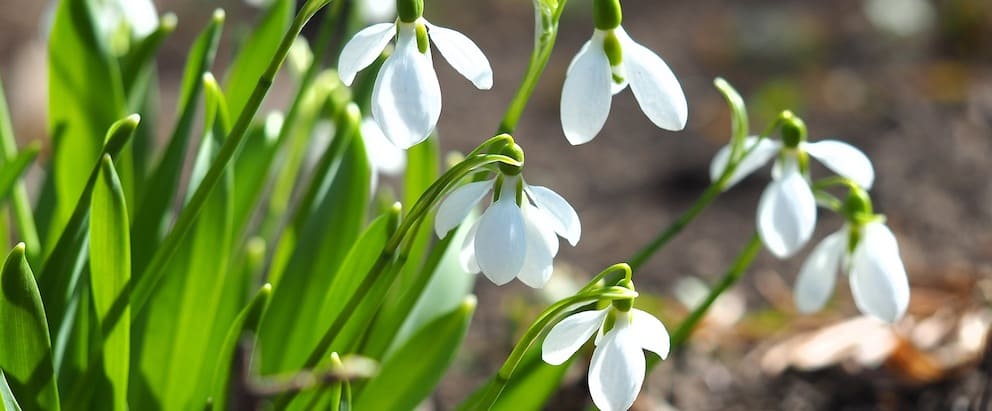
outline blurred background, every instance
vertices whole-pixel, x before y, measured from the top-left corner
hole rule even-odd
[[[552,286],[540,292],[515,284],[497,289],[487,281],[478,281],[479,309],[465,347],[429,408],[449,409],[497,369],[535,313],[606,266],[626,260],[698,198],[707,185],[710,158],[729,139],[729,111],[711,81],[718,76],[726,79],[746,97],[754,134],[785,108],[805,119],[811,139],[841,139],[861,148],[874,162],[877,178],[871,197],[897,236],[913,289],[908,316],[891,329],[858,317],[845,280],[841,279],[829,308],[814,316],[799,316],[792,303],[791,288],[801,262],[818,240],[841,227],[843,220],[822,211],[815,237],[799,255],[783,262],[763,252],[738,286],[718,302],[689,345],[653,372],[634,409],[732,410],[787,409],[971,410],[988,408],[990,360],[982,362],[992,317],[992,98],[992,2],[985,0],[686,1],[624,0],[624,28],[637,41],[658,53],[679,77],[689,102],[689,125],[679,133],[654,128],[627,91],[616,96],[605,128],[590,144],[570,147],[561,130],[558,107],[566,65],[593,31],[590,0],[571,0],[563,17],[556,49],[514,136],[527,152],[527,182],[552,187],[575,205],[584,226],[582,241],[575,248],[562,246]],[[493,133],[524,71],[533,43],[533,8],[528,0],[427,0],[425,16],[433,23],[459,30],[478,42],[496,72],[493,91],[478,91],[435,55],[445,101],[439,126],[443,149],[467,152]],[[770,172],[766,167],[724,194],[671,244],[635,274],[642,308],[657,314],[671,329],[712,282],[723,272],[754,230],[755,209]],[[6,0],[0,3],[0,68],[19,142],[46,140],[46,49],[42,24],[46,1]],[[187,47],[215,8],[225,8],[228,20],[215,72],[223,72],[239,36],[261,13],[242,1],[155,0],[159,13],[174,12],[180,23],[158,57],[163,117],[172,118]],[[548,409],[578,409],[586,402],[584,372],[577,363]],[[264,110],[284,109],[292,89],[286,79],[269,93]]]

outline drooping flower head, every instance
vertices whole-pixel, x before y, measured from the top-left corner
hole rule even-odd
[[[780,258],[787,258],[803,247],[812,235],[816,222],[817,214],[815,197],[809,182],[809,157],[815,158],[830,170],[853,181],[862,188],[869,189],[874,181],[873,167],[867,156],[855,147],[837,140],[824,140],[812,143],[806,141],[806,129],[803,121],[787,112],[781,131],[782,140],[752,137],[746,138],[743,146],[747,153],[737,166],[723,189],[727,189],[774,158],[772,173],[773,180],[762,193],[757,212],[757,229],[767,249]],[[711,162],[710,175],[712,181],[717,181],[727,168],[731,152],[731,144],[719,149]]]
[[[795,287],[794,297],[797,308],[802,312],[809,313],[820,310],[831,296],[838,272],[847,272],[855,303],[862,312],[890,323],[897,321],[905,313],[909,300],[909,288],[907,275],[899,253],[896,238],[884,223],[884,216],[872,214],[870,198],[861,189],[853,189],[849,195],[843,211],[847,220],[843,228],[825,238],[811,253],[801,267]]]
[[[578,312],[560,321],[549,331],[542,345],[542,357],[545,362],[554,365],[560,365],[569,359],[592,336],[596,333],[595,346],[588,373],[588,379],[590,394],[596,406],[603,411],[626,410],[631,407],[641,389],[646,371],[646,364],[643,350],[654,352],[663,359],[667,358],[670,348],[670,337],[664,325],[649,313],[632,308],[632,300],[616,301],[603,310]]]
[[[593,139],[604,126],[610,110],[612,96],[626,88],[628,84],[644,114],[658,127],[674,131],[684,129],[687,119],[687,103],[681,87],[673,72],[657,54],[632,40],[621,26],[621,12],[619,0],[594,0],[594,16],[596,28],[591,39],[587,41],[572,61],[567,71],[561,99],[561,119],[563,130],[569,142],[574,145],[583,144]]]
[[[383,23],[370,26],[357,33],[344,47],[339,59],[338,70],[343,82],[350,86],[358,72],[373,63],[391,40],[396,37],[395,49],[382,66],[373,86],[371,106],[373,118],[390,141],[398,147],[406,149],[426,139],[435,127],[439,118],[441,106],[440,86],[433,66],[429,43],[433,42],[440,52],[453,68],[468,79],[479,89],[488,89],[492,87],[493,77],[490,65],[482,51],[467,37],[459,32],[432,24],[422,17],[423,0],[398,0],[396,4],[399,17],[395,23]]]
[[[441,238],[465,219],[474,207],[492,191],[492,202],[471,228],[462,246],[460,257],[463,268],[470,273],[481,272],[495,284],[503,285],[518,277],[525,285],[536,288],[543,287],[549,280],[553,270],[553,260],[558,251],[558,235],[562,236],[573,246],[580,240],[581,227],[577,214],[570,204],[558,194],[545,187],[527,185],[520,173],[502,169],[494,179],[466,184],[452,191],[440,204],[435,221],[435,233]]]

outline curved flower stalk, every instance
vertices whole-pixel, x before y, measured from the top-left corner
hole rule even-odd
[[[460,32],[431,24],[422,17],[422,0],[403,1],[405,7],[399,9],[400,15],[395,23],[383,23],[370,26],[357,33],[344,47],[339,59],[338,70],[343,83],[350,86],[358,72],[373,63],[395,35],[396,39],[395,49],[382,66],[373,86],[371,108],[373,117],[387,138],[400,148],[406,149],[426,139],[436,125],[440,115],[441,103],[440,88],[430,52],[429,42],[433,42],[440,52],[453,68],[468,79],[479,89],[491,89],[493,82],[492,70],[486,57],[474,42]]]
[[[801,267],[794,290],[796,307],[805,314],[820,310],[826,304],[834,288],[836,274],[840,271],[847,272],[855,303],[862,312],[891,323],[901,318],[905,312],[909,301],[909,288],[907,275],[899,253],[897,241],[890,229],[884,224],[884,216],[871,214],[870,200],[862,190],[853,190],[847,201],[848,222],[838,231],[826,237],[811,253]]]
[[[757,209],[757,229],[767,249],[780,258],[787,258],[802,248],[811,237],[816,223],[816,200],[808,180],[809,176],[808,157],[815,158],[832,171],[866,189],[872,186],[874,179],[873,167],[867,156],[855,147],[837,140],[824,140],[812,143],[806,141],[806,129],[803,121],[787,112],[784,116],[781,141],[752,137],[745,139],[744,146],[748,155],[741,160],[724,189],[729,188],[776,157],[772,172],[772,181],[763,192]],[[730,157],[731,145],[720,148],[710,164],[710,181],[717,181],[725,170]]]
[[[669,334],[663,324],[651,314],[631,307],[632,302],[628,300],[623,304],[616,302],[604,310],[580,312],[566,318],[555,325],[546,336],[542,345],[542,357],[545,362],[557,366],[568,360],[592,335],[596,334],[594,351],[588,373],[589,388],[593,401],[598,408],[605,411],[629,409],[640,391],[646,372],[645,358],[642,349],[654,352],[663,359],[667,358],[670,348]]]
[[[596,28],[591,39],[586,42],[572,61],[567,71],[560,104],[562,127],[568,141],[575,146],[592,140],[602,128],[609,114],[612,97],[629,85],[642,111],[657,126],[664,129],[676,131],[684,128],[687,120],[687,102],[681,87],[673,72],[659,56],[630,38],[620,24],[621,12],[618,0],[595,0],[594,16],[596,21]]]
[[[504,285],[516,277],[529,287],[540,288],[547,283],[553,271],[553,260],[558,251],[558,235],[562,236],[573,246],[580,240],[581,226],[576,212],[564,198],[546,187],[526,185],[521,175],[508,175],[500,173],[495,179],[467,184],[455,190],[440,203],[435,221],[435,231],[439,238],[461,223],[474,207],[492,190],[494,194],[492,203],[470,230],[462,246],[460,257],[463,268],[470,273],[483,272],[495,285]]]

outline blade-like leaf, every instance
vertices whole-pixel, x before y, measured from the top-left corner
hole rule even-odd
[[[0,168],[0,199],[5,199],[14,192],[15,186],[20,180],[21,177],[37,156],[40,151],[40,144],[34,143],[24,148],[24,150],[12,158],[7,160]]]
[[[164,220],[177,192],[186,154],[196,115],[199,99],[203,89],[203,76],[213,64],[222,30],[225,15],[223,11],[217,10],[205,29],[197,37],[187,57],[178,109],[179,116],[164,152],[150,176],[143,192],[139,193],[139,199],[132,230],[135,234],[134,259],[135,273],[141,273],[159,244]]]
[[[246,41],[241,45],[240,50],[225,78],[225,88],[227,92],[227,98],[232,113],[240,113],[247,103],[257,81],[263,73],[280,44],[280,42],[290,25],[293,17],[295,1],[289,0],[275,0],[270,3],[261,21],[257,24]]]
[[[0,367],[4,372],[12,393],[25,408],[32,409],[59,410],[60,406],[53,365],[50,338],[44,309],[35,278],[25,258],[25,248],[23,243],[16,246],[7,257],[0,274],[0,333],[3,337],[3,345],[0,349]]]
[[[0,370],[0,411],[20,411],[22,410],[12,392],[6,380],[6,378],[2,370]]]
[[[511,411],[522,409],[543,409],[550,397],[558,390],[570,365],[576,356],[559,366],[553,366],[544,362],[541,357],[541,349],[540,344],[535,344],[526,352],[513,376],[492,408],[492,410]]]
[[[428,324],[419,331],[405,344],[383,362],[379,374],[370,380],[357,394],[355,400],[355,410],[390,410],[413,409],[429,395],[448,367],[462,343],[476,305],[475,296],[469,296],[454,310]]]
[[[12,188],[11,201],[13,212],[18,234],[27,247],[27,256],[29,263],[37,264],[41,254],[41,246],[33,213],[23,179],[18,179]],[[10,161],[17,156],[17,149],[16,142],[3,89],[2,81],[0,81],[0,157],[5,161]]]
[[[211,389],[212,409],[221,410],[228,409],[228,394],[231,381],[232,362],[239,360],[233,356],[236,348],[243,337],[253,338],[272,295],[272,288],[270,284],[265,284],[250,302],[238,315],[231,325],[224,341],[223,345],[218,354],[216,367],[214,371]]]
[[[101,172],[93,191],[90,212],[89,239],[90,247],[90,288],[103,342],[102,359],[105,375],[111,387],[111,394],[99,393],[106,409],[127,410],[128,379],[130,355],[130,315],[128,293],[131,265],[128,215],[123,190],[110,156],[105,155],[101,164]]]
[[[52,223],[48,225],[50,238],[56,238],[72,215],[76,205],[75,201],[84,190],[90,170],[101,155],[103,133],[115,121],[125,114],[125,98],[118,65],[108,51],[107,42],[97,28],[95,16],[91,13],[92,7],[87,0],[65,0],[58,3],[49,39],[48,77],[49,126],[52,131],[61,125],[65,127],[63,135],[54,148],[53,159],[53,182],[57,199]]]

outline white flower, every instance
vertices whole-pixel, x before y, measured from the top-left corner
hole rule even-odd
[[[560,365],[573,355],[594,333],[598,333],[588,375],[589,388],[594,404],[603,411],[624,410],[629,409],[639,393],[645,376],[645,358],[642,350],[652,351],[663,359],[667,358],[670,348],[670,338],[663,324],[652,315],[637,309],[624,312],[609,307],[603,310],[581,312],[568,317],[556,324],[545,337],[542,347],[542,357],[545,362],[554,365]],[[617,317],[613,328],[604,333],[603,326],[612,309]]]
[[[372,188],[373,193],[377,187],[378,177],[380,173],[390,176],[395,176],[401,174],[405,168],[406,162],[406,154],[404,150],[400,149],[386,139],[378,125],[370,118],[363,118],[360,125],[360,131],[362,136],[371,170]]]
[[[874,221],[859,227],[860,235],[854,236],[860,238],[853,250],[850,242],[852,226],[848,224],[838,231],[825,238],[811,253],[801,267],[795,287],[794,298],[800,312],[809,313],[820,310],[826,303],[833,291],[836,274],[842,270],[849,273],[849,280],[855,303],[862,312],[891,323],[902,317],[908,305],[909,297],[909,286],[906,272],[900,257],[896,238],[882,222]]]
[[[433,65],[429,46],[425,41],[418,46],[418,27],[427,31],[428,37],[453,68],[468,79],[479,89],[488,89],[492,87],[493,77],[489,63],[482,51],[466,36],[456,31],[431,24],[422,17],[413,22],[380,23],[370,26],[357,33],[343,48],[338,65],[339,74],[344,84],[351,86],[357,72],[370,65],[379,55],[395,35],[397,39],[395,49],[381,67],[373,87],[371,108],[373,116],[387,138],[400,148],[406,149],[426,139],[436,125],[440,115],[441,103],[440,87]]]
[[[799,155],[804,153],[818,160],[829,169],[866,189],[870,188],[875,177],[871,161],[858,149],[844,142],[833,140],[825,140],[812,143],[801,141],[795,149],[785,147],[781,141],[750,137],[745,139],[744,148],[750,152],[738,165],[724,189],[727,189],[778,155],[772,170],[773,181],[767,186],[761,197],[757,212],[757,229],[766,247],[779,258],[787,258],[800,249],[811,238],[816,222],[816,202],[810,185],[799,165]],[[717,181],[727,166],[731,149],[729,145],[720,149],[711,161],[710,176],[712,181]]]
[[[97,30],[102,38],[113,38],[121,29],[125,29],[126,33],[136,39],[143,39],[158,29],[159,19],[154,3],[150,0],[101,0],[95,2],[93,10]],[[42,15],[42,37],[47,40],[54,20],[56,10],[58,5],[58,1],[50,1]]]
[[[643,112],[656,126],[669,130],[682,130],[687,122],[687,103],[681,87],[673,72],[661,58],[649,49],[633,41],[619,25],[613,30],[595,30],[592,37],[573,59],[567,71],[561,99],[561,122],[566,137],[572,145],[583,144],[593,139],[603,127],[610,110],[612,95],[620,92],[629,84],[634,95]],[[620,46],[622,55],[622,62],[613,67],[604,46],[609,38],[614,35]]]
[[[363,21],[368,22],[383,22],[395,18],[396,14],[396,2],[393,0],[360,0],[355,4],[358,14]]]
[[[548,282],[553,270],[553,259],[558,251],[558,241],[556,233],[566,239],[573,246],[578,242],[581,234],[581,226],[576,212],[564,198],[546,187],[525,185],[520,176],[504,176],[498,198],[488,208],[470,230],[462,247],[460,256],[463,268],[472,273],[482,272],[495,284],[504,285],[516,277],[528,286],[536,288],[542,287]],[[494,180],[469,183],[453,191],[440,204],[435,221],[435,232],[440,237],[461,223],[470,212],[493,188]],[[521,185],[524,192],[518,191]],[[521,202],[517,201],[519,192]]]

